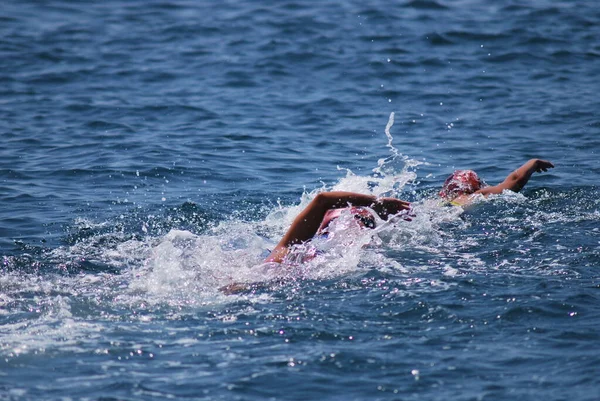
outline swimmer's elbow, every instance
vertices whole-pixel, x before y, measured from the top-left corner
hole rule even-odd
[[[342,199],[336,193],[332,192],[321,192],[315,196],[312,202],[314,206],[318,206],[321,209],[326,210],[332,208],[336,206],[340,203]]]
[[[325,205],[327,202],[329,197],[329,193],[325,192],[324,192],[317,194],[313,200],[314,203],[320,205]]]
[[[510,174],[502,185],[503,189],[507,189],[515,192],[519,192],[525,186],[528,181],[528,177],[525,176],[517,171]]]
[[[287,247],[281,244],[278,244],[264,261],[266,263],[272,263],[270,262],[278,263],[282,263],[284,259],[288,252],[288,251]]]

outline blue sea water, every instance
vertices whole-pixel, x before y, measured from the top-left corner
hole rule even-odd
[[[0,400],[78,399],[103,400],[181,399],[236,400],[600,400],[600,222],[598,178],[600,174],[600,9],[593,0],[519,2],[514,0],[310,1],[37,1],[2,2],[0,17]],[[333,189],[399,197],[413,202],[413,221],[396,221],[342,243],[309,262],[293,266],[269,266],[261,262],[299,212],[320,191]],[[441,206],[434,198],[445,177],[456,168],[474,168],[491,185],[534,156],[552,161],[557,168],[534,176],[522,193],[494,196],[466,210]],[[217,288],[233,283],[252,283],[251,290],[227,296]]]

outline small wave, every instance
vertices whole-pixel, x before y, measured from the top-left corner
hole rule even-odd
[[[429,33],[424,35],[424,39],[433,45],[440,46],[452,45],[455,44],[455,43],[444,35],[439,33]]]
[[[476,32],[462,30],[460,31],[451,31],[444,33],[447,37],[455,42],[460,42],[464,40],[487,43],[506,40],[510,36],[505,33],[498,33]]]
[[[136,130],[126,124],[119,123],[106,121],[102,120],[92,120],[94,121],[87,122],[86,125],[89,128],[96,130],[101,130],[110,131],[114,130],[123,131],[129,133],[135,132]]]
[[[540,9],[536,9],[532,10],[527,14],[528,18],[535,19],[539,18],[544,19],[549,17],[558,16],[564,15],[564,9],[557,7],[545,7],[547,8]]]
[[[529,52],[517,52],[513,51],[505,53],[496,54],[487,58],[486,57],[486,61],[493,63],[506,63],[511,62],[516,60],[523,61],[541,60],[544,58],[538,55],[537,56]]]
[[[424,10],[445,10],[449,8],[439,2],[431,0],[413,0],[405,4],[404,7],[417,9]]]
[[[234,88],[236,87],[247,88],[257,87],[258,83],[253,79],[252,75],[244,71],[228,71],[225,75],[225,81],[221,85]]]

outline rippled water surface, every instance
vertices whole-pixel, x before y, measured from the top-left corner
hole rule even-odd
[[[600,400],[600,221],[599,200],[600,100],[600,11],[595,1],[422,0],[406,1],[107,1],[101,2],[27,1],[3,3],[0,19],[0,385],[1,400],[78,399],[339,400]],[[413,220],[394,220],[371,231],[354,231],[309,262],[282,266],[262,262],[301,209],[320,191],[333,189],[399,197],[413,202]],[[439,204],[435,197],[446,176],[457,168],[474,168],[490,184],[498,183],[526,160],[537,157],[551,160],[557,168],[534,176],[522,192],[492,196],[464,210]],[[236,282],[249,286],[239,294],[227,295],[218,289]]]

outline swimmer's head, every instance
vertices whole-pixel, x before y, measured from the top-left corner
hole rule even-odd
[[[442,198],[449,199],[453,199],[459,196],[472,194],[485,186],[484,180],[483,182],[473,170],[457,170],[447,178],[439,194]]]
[[[367,210],[363,208],[357,207],[350,207],[350,211],[354,218],[358,223],[362,227],[373,229],[376,225],[374,216]]]
[[[348,208],[331,209],[326,212],[324,217],[317,232],[319,233],[323,233],[327,231],[330,223],[338,218],[345,212],[350,214],[361,228],[375,228],[376,224],[374,216],[367,210],[361,207],[352,207]],[[350,217],[349,215],[346,216]]]

